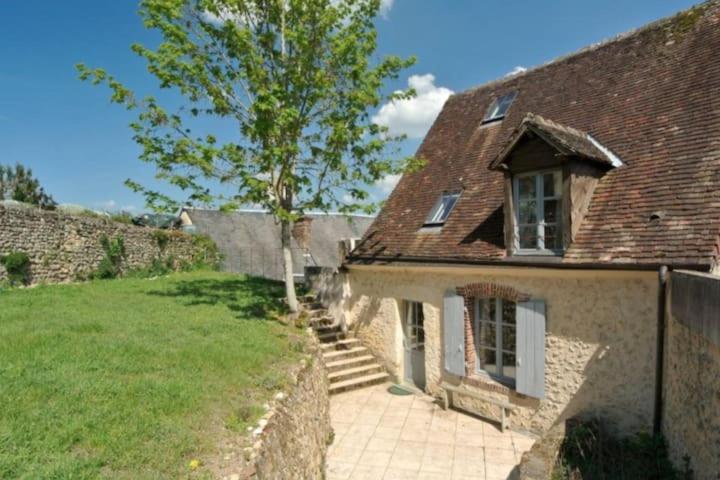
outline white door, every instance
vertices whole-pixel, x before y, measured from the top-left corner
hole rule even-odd
[[[420,389],[425,389],[425,365],[424,344],[425,338],[423,308],[422,303],[409,301],[405,301],[404,306],[403,327],[404,337],[403,341],[404,351],[404,368],[405,382],[413,385]]]

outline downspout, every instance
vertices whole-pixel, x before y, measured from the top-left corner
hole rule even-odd
[[[658,269],[658,302],[657,325],[656,362],[655,395],[655,399],[653,425],[653,432],[656,437],[662,433],[663,381],[664,376],[665,338],[666,334],[665,315],[666,308],[668,267],[664,265]]]

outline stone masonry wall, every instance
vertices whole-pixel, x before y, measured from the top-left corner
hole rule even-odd
[[[24,252],[31,258],[30,282],[34,284],[41,283],[55,283],[73,281],[86,276],[96,269],[104,255],[99,238],[104,234],[111,238],[119,235],[123,237],[127,254],[126,269],[134,269],[149,266],[160,253],[157,241],[153,236],[154,229],[147,228],[115,222],[107,218],[75,215],[52,211],[46,211],[31,207],[10,207],[0,206],[0,256],[16,251]],[[178,261],[192,262],[199,253],[190,235],[174,231],[166,231],[170,238],[164,253],[164,257],[172,256]],[[0,264],[0,282],[8,277],[5,270]]]
[[[565,419],[586,414],[602,417],[621,434],[651,429],[653,410],[657,306],[657,280],[654,272],[596,272],[531,269],[453,268],[429,268],[425,271],[414,271],[410,268],[390,267],[374,269],[351,267],[344,279],[342,309],[345,320],[363,342],[383,358],[396,378],[403,379],[402,336],[399,311],[402,300],[422,301],[425,315],[425,369],[428,394],[439,395],[441,381],[458,384],[463,388],[508,401],[519,407],[509,420],[512,426],[541,434]],[[545,399],[535,399],[518,394],[511,388],[470,371],[465,378],[454,377],[443,370],[442,325],[443,296],[446,291],[478,283],[489,283],[516,290],[531,297],[545,300],[547,311],[546,340]],[[479,405],[464,405],[481,411]]]
[[[259,431],[255,431],[259,438],[255,446],[253,467],[248,473],[234,477],[241,478],[267,480],[319,480],[324,478],[326,454],[332,431],[330,422],[328,382],[319,347],[313,333],[311,333],[312,352],[303,361],[303,365],[295,377],[295,382],[288,395],[281,398],[265,418]]]
[[[681,322],[673,313],[673,309],[668,309],[665,358],[663,432],[667,439],[671,458],[677,466],[683,466],[685,456],[689,456],[690,466],[694,471],[696,480],[717,480],[720,475],[720,347],[702,333]],[[710,303],[717,300],[716,298],[697,298],[696,308],[701,311],[703,301]],[[676,282],[676,274],[672,273],[670,284],[670,297],[678,294],[673,286]],[[705,281],[720,284],[720,278],[706,278]],[[716,327],[720,321],[720,317],[715,317]]]

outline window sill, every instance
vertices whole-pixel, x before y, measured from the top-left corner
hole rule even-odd
[[[482,121],[480,124],[480,128],[485,128],[490,127],[494,125],[498,125],[502,123],[502,120],[506,117],[499,117],[501,118],[491,119],[493,120]]]
[[[471,386],[498,393],[505,394],[510,394],[515,393],[515,387],[514,382],[505,381],[492,377],[488,374],[476,372],[471,373],[465,377],[465,383]]]
[[[562,257],[564,254],[564,250],[540,250],[522,249],[512,251],[512,255],[527,257],[529,256],[552,257]]]
[[[418,233],[423,234],[437,234],[441,233],[443,225],[444,224],[426,224],[428,225],[423,225],[418,231]]]

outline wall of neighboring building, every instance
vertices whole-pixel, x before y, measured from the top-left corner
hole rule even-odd
[[[673,272],[670,277],[666,340],[663,431],[668,441],[671,457],[676,465],[683,465],[685,455],[689,458],[690,466],[694,471],[697,479],[720,479],[720,376],[720,277],[686,272]]]
[[[224,271],[247,274],[282,281],[284,277],[284,271],[280,238],[280,226],[269,213],[262,211],[239,211],[226,213],[214,210],[196,209],[188,209],[180,213],[184,228],[193,228],[197,231],[208,235],[214,240],[223,256],[221,267]],[[309,251],[303,250],[293,237],[292,242],[295,276],[302,277],[305,266],[339,267],[342,261],[338,248],[338,241],[347,238],[360,238],[372,222],[372,217],[357,215],[348,217],[338,214],[308,214],[311,219]]]
[[[427,391],[435,396],[440,394],[440,384],[444,379],[457,384],[458,379],[443,370],[442,312],[444,292],[475,283],[490,283],[524,292],[534,298],[545,300],[547,312],[545,387],[546,398],[539,400],[521,395],[494,381],[471,375],[461,380],[462,388],[507,400],[519,407],[511,418],[511,425],[540,433],[562,420],[586,413],[603,417],[622,434],[649,430],[652,426],[656,353],[657,281],[655,272],[625,272],[473,267],[389,267],[351,266],[349,274],[343,275],[344,285],[340,309],[345,321],[374,352],[382,357],[393,375],[403,379],[402,330],[399,311],[403,300],[422,301],[425,317],[425,364]],[[477,411],[484,405],[470,404]]]
[[[73,281],[87,276],[95,270],[105,254],[100,244],[100,236],[105,235],[111,238],[121,235],[124,240],[127,256],[124,268],[133,269],[148,267],[161,253],[158,242],[154,235],[155,229],[119,223],[103,217],[74,215],[53,211],[46,211],[30,206],[0,207],[0,257],[16,250],[25,253],[31,258],[30,282],[35,284]],[[178,261],[192,263],[198,255],[204,254],[189,235],[174,231],[165,231],[168,237],[168,242],[162,253],[163,258],[172,257]],[[8,277],[4,269],[0,264],[0,282]]]

